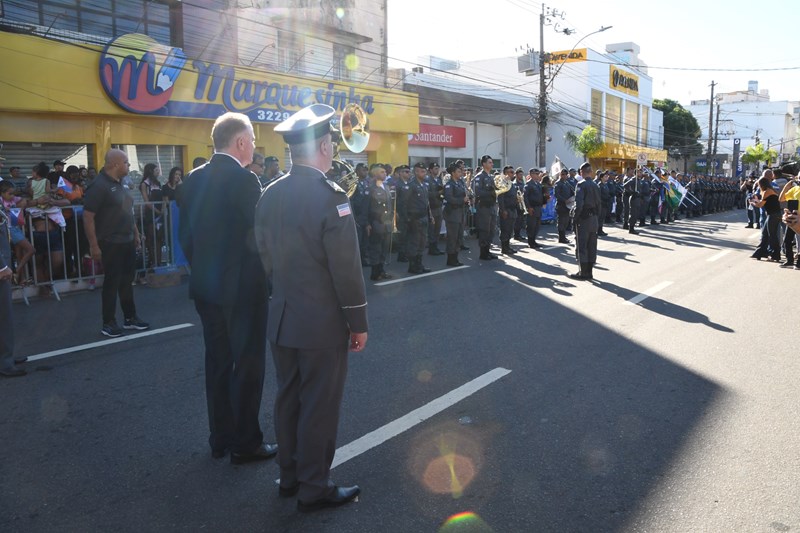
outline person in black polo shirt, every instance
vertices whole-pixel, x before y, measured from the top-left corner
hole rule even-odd
[[[150,326],[138,318],[134,302],[132,284],[135,273],[136,250],[141,247],[140,235],[134,221],[133,198],[121,184],[121,179],[129,173],[128,157],[122,150],[112,149],[105,155],[105,165],[86,192],[84,198],[84,224],[92,258],[96,260],[102,260],[105,275],[102,293],[102,334],[111,337],[122,336],[122,331],[115,319],[116,298],[118,294],[124,315],[123,329],[147,330]]]

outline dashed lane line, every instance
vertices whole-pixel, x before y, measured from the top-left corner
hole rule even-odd
[[[725,256],[731,252],[730,250],[724,250],[707,259],[708,262],[714,262],[720,259]]]
[[[132,334],[97,342],[85,344],[35,355],[28,356],[27,361],[31,362],[58,356],[61,355],[83,351],[103,346],[111,345],[160,334],[187,328],[195,326],[193,324],[187,323]]]
[[[634,305],[638,304],[674,283],[673,281],[664,281],[656,285],[625,302],[626,305]]]

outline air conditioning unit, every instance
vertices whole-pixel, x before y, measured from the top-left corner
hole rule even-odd
[[[539,53],[531,50],[531,52],[518,56],[518,73],[524,73],[529,76],[538,73],[539,69]]]

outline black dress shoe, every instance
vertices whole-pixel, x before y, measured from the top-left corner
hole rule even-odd
[[[28,358],[27,356],[22,356],[24,357],[15,357],[13,360],[13,361],[15,365],[22,364],[26,362],[27,362]]]
[[[19,377],[24,376],[28,373],[24,369],[16,367],[12,367],[12,368],[5,370],[0,371],[0,376],[7,377]]]
[[[298,499],[297,506],[298,511],[306,513],[315,511],[331,507],[337,507],[353,501],[360,493],[360,489],[357,485],[350,487],[335,487],[334,491],[329,497],[309,502],[304,502]]]
[[[231,452],[230,463],[236,465],[265,460],[272,458],[278,453],[278,444],[263,444],[253,452],[249,453],[245,453]]]
[[[219,459],[224,458],[227,452],[227,448],[222,448],[224,449],[212,449],[211,455],[213,459]]]
[[[294,496],[298,493],[299,489],[299,483],[289,487],[286,487],[279,485],[279,489],[278,491],[279,497],[285,498],[289,498]]]

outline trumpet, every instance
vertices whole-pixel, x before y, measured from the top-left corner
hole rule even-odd
[[[352,103],[346,106],[338,120],[332,121],[334,132],[334,154],[332,164],[332,168],[337,176],[336,181],[346,191],[348,197],[352,197],[358,184],[358,178],[352,166],[342,159],[339,153],[339,147],[340,141],[351,153],[359,153],[366,149],[370,137],[369,130],[369,122],[366,112],[358,104]]]

